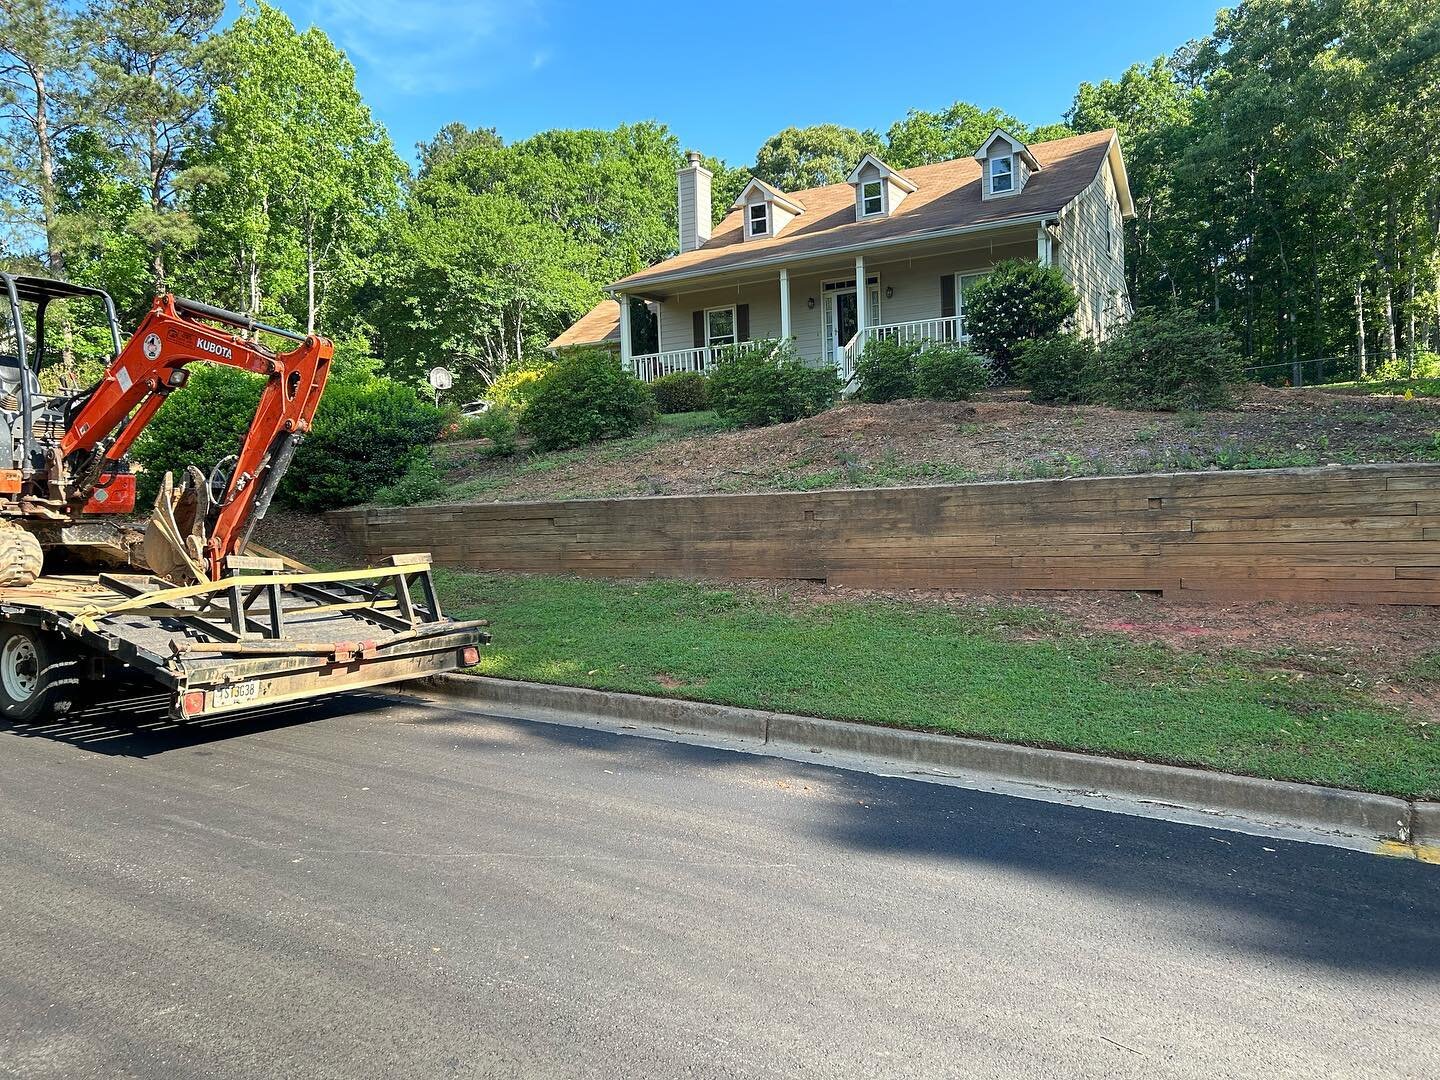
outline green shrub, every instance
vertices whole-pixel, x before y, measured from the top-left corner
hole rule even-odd
[[[921,349],[920,342],[902,342],[891,339],[873,339],[867,342],[855,366],[856,388],[855,397],[863,402],[882,403],[916,397],[916,362]]]
[[[520,418],[520,428],[533,438],[536,449],[545,451],[571,448],[601,439],[630,435],[654,415],[654,399],[647,386],[621,369],[619,357],[603,349],[572,350],[554,364],[540,380]]]
[[[139,504],[147,508],[154,498],[164,471],[172,471],[179,480],[188,465],[195,465],[208,475],[216,462],[237,453],[253,418],[265,382],[264,378],[233,368],[194,364],[185,387],[172,392],[135,443],[131,457],[144,469],[139,479]]]
[[[956,344],[936,342],[926,345],[916,357],[914,367],[914,382],[917,396],[931,400],[960,401],[967,400],[989,383],[992,371],[988,362],[969,348]]]
[[[1043,266],[1030,260],[1011,260],[997,264],[992,272],[972,287],[964,296],[964,319],[971,346],[997,364],[1000,374],[1008,377],[1017,352],[1023,342],[1053,335],[1073,316],[1078,305],[1078,297],[1057,268]]]
[[[1182,308],[1142,311],[1099,349],[1092,392],[1094,399],[1117,408],[1167,410],[1222,408],[1232,403],[1234,388],[1241,380],[1240,357],[1234,341],[1227,331],[1203,322],[1195,312]]]
[[[1088,384],[1096,369],[1097,351],[1092,340],[1074,334],[1062,333],[1023,343],[1016,362],[1016,371],[1020,382],[1030,389],[1032,402],[1045,405],[1062,405],[1079,403],[1085,400]]]
[[[412,459],[403,475],[392,483],[379,488],[372,497],[375,503],[386,506],[409,506],[438,500],[444,496],[447,489],[430,457],[426,455]]]
[[[1413,359],[1407,355],[1398,356],[1395,360],[1387,360],[1381,363],[1369,374],[1368,379],[1372,381],[1391,382],[1400,381],[1411,378],[1422,378],[1431,379],[1440,377],[1440,354],[1418,349]]]
[[[513,367],[501,373],[488,387],[484,396],[490,403],[514,410],[517,415],[523,412],[536,392],[543,377],[554,365],[550,362],[536,366],[526,367]]]
[[[287,503],[309,510],[324,510],[367,502],[382,488],[403,477],[415,462],[426,458],[428,445],[438,437],[445,415],[408,386],[381,377],[330,381],[317,411],[313,430],[301,443],[280,492]]]
[[[351,377],[330,379],[320,403],[312,430],[300,444],[279,490],[282,501],[307,510],[324,510],[367,502],[378,489],[399,479],[441,431],[445,415],[407,386],[360,372]],[[255,413],[264,379],[232,368],[195,365],[186,386],[172,394],[137,441],[132,455],[143,468],[141,495],[147,502],[153,498],[161,475],[169,469],[178,476],[192,463],[208,474],[217,462],[238,452]]]
[[[768,345],[738,350],[717,364],[710,377],[710,405],[722,418],[743,426],[759,426],[792,421],[821,412],[835,402],[841,388],[838,373],[831,365],[811,369],[798,358],[790,345]]]
[[[666,415],[701,411],[709,408],[709,386],[707,378],[699,372],[678,372],[660,377],[650,384],[659,412]]]
[[[517,443],[518,420],[514,409],[497,405],[480,414],[464,417],[459,426],[458,437],[464,439],[489,439],[490,445],[485,452],[492,456],[510,456],[516,451]]]

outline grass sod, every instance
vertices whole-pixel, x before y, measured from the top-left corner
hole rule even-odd
[[[633,583],[440,571],[436,574],[450,615],[492,619],[495,641],[477,670],[498,677],[667,696],[1121,756],[1412,797],[1440,797],[1440,740],[1427,739],[1418,721],[1324,677],[1267,670],[1262,657],[1241,657],[1222,663],[1106,637],[1069,636],[1058,620],[1023,606],[972,612],[874,599],[805,605],[786,596],[678,582]]]

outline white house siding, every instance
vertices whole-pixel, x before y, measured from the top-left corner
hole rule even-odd
[[[1129,317],[1130,309],[1125,279],[1123,225],[1115,182],[1108,160],[1094,182],[1064,210],[1060,219],[1059,266],[1078,294],[1077,330],[1102,342]],[[1107,249],[1107,220],[1109,229]]]

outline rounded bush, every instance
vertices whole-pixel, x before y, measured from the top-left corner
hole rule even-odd
[[[309,510],[325,510],[367,502],[380,487],[396,481],[439,435],[445,416],[408,386],[359,372],[349,378],[331,378],[317,409],[313,430],[302,440],[281,485],[279,496],[285,503]],[[192,463],[207,473],[221,460],[238,452],[255,412],[265,380],[237,369],[196,365],[183,389],[173,392],[134,446],[133,457],[143,468],[141,498],[152,500],[160,478],[167,469],[178,475]]]
[[[1222,408],[1232,404],[1235,388],[1242,378],[1240,356],[1233,338],[1223,329],[1203,322],[1193,310],[1179,308],[1138,312],[1127,325],[1100,347],[1091,391],[1095,400],[1122,409],[1176,410]]]
[[[437,440],[445,415],[408,386],[387,379],[364,377],[329,382],[316,413],[314,428],[299,446],[280,492],[286,502],[304,509],[323,510],[369,502],[377,490],[400,479],[415,462],[427,458],[429,444]]]
[[[966,401],[989,383],[991,375],[990,365],[986,360],[968,348],[956,344],[934,343],[924,348],[914,360],[915,393],[922,398],[947,401]]]
[[[700,411],[709,408],[709,386],[707,378],[699,372],[678,372],[660,377],[650,384],[659,412],[663,414],[674,414]]]
[[[1017,357],[1016,372],[1021,383],[1030,389],[1032,402],[1045,405],[1063,405],[1080,403],[1086,399],[1088,383],[1094,374],[1097,358],[1097,349],[1090,339],[1073,334],[1058,334],[1024,343]]]
[[[752,427],[793,421],[822,411],[834,403],[839,394],[840,382],[837,371],[830,365],[818,368],[809,367],[795,355],[792,347],[786,345],[741,350],[719,363],[710,376],[710,406],[731,423]]]
[[[436,501],[442,498],[446,489],[438,470],[428,456],[422,456],[411,461],[406,471],[399,479],[377,490],[373,497],[375,503],[385,506],[407,506]]]
[[[1079,299],[1059,270],[1026,260],[1011,260],[997,264],[993,271],[970,289],[964,296],[964,323],[972,346],[995,363],[1003,376],[1009,376],[1014,359],[1023,342],[1053,335],[1075,314]]]
[[[868,403],[884,403],[916,396],[916,362],[921,349],[920,342],[901,342],[889,339],[871,339],[865,346],[855,368],[857,399]]]
[[[654,399],[648,387],[621,369],[619,358],[604,349],[588,349],[569,352],[548,369],[538,383],[520,419],[520,428],[532,437],[536,449],[544,451],[567,449],[602,439],[632,434],[654,415]]]

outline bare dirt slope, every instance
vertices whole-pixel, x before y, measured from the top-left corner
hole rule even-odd
[[[1051,408],[1032,404],[1015,394],[968,403],[909,401],[883,405],[845,404],[803,421],[750,430],[688,430],[663,424],[640,436],[559,454],[521,455],[506,461],[489,460],[478,443],[451,443],[438,448],[436,460],[451,486],[451,501],[502,501],[924,484],[1195,469],[1277,467],[1363,462],[1432,460],[1440,456],[1440,400],[1387,397],[1356,398],[1311,391],[1279,391],[1255,387],[1236,409],[1201,413],[1141,413],[1094,407]]]

